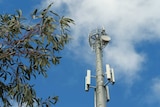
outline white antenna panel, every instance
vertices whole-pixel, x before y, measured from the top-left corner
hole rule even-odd
[[[88,85],[92,84],[91,83],[91,70],[87,70],[86,83]]]
[[[109,88],[106,84],[105,88],[106,90],[106,95],[107,103],[110,99]]]
[[[85,91],[88,91],[89,89],[89,87],[91,83],[91,70],[87,70],[87,76],[85,78]]]
[[[85,78],[85,91],[89,91],[89,84],[87,84],[87,75]]]
[[[111,75],[110,68],[109,64],[106,64],[106,76],[108,80],[111,80]]]
[[[111,78],[112,76],[111,81],[113,85],[115,83],[115,79],[114,70],[112,67],[111,72]]]
[[[86,77],[86,84],[89,85],[91,84],[91,78],[87,76]]]
[[[87,70],[87,77],[91,77],[91,70]]]

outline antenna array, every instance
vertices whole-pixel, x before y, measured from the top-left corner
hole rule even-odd
[[[94,49],[96,54],[96,76],[92,76],[91,74],[91,70],[87,70],[87,76],[85,78],[85,90],[88,91],[89,91],[89,88],[94,88],[95,90],[95,107],[106,107],[106,101],[108,102],[110,99],[109,91],[109,87],[108,86],[110,82],[113,85],[115,83],[115,79],[114,72],[113,68],[110,68],[109,64],[106,64],[106,72],[104,73],[102,69],[102,49],[108,44],[111,39],[106,33],[104,28],[101,29],[97,29],[92,31],[89,35],[89,41],[90,47]],[[92,77],[96,78],[96,86],[91,86],[91,79]],[[107,78],[105,82],[104,79],[104,78]]]

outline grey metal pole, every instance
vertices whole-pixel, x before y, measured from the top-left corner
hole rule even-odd
[[[97,29],[92,31],[89,35],[89,43],[92,48],[95,49],[96,57],[96,87],[94,87],[95,89],[94,99],[95,103],[94,102],[95,107],[107,107],[106,104],[106,91],[104,81],[104,76],[102,66],[102,49],[108,44],[111,39],[105,32],[105,29],[103,28],[101,29]],[[86,76],[85,81],[86,81],[85,84],[85,90],[88,91],[91,86],[90,85],[90,76]],[[110,74],[110,71],[109,72]]]
[[[99,37],[96,41],[95,45],[96,59],[96,107],[106,107],[106,100],[105,96],[104,81],[104,77],[102,67],[102,50],[100,38]]]
[[[94,91],[94,107],[96,107],[96,88]]]

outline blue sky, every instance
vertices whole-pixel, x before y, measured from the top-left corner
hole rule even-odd
[[[104,26],[108,34],[112,40],[104,50],[103,57],[103,68],[105,71],[105,64],[108,63],[115,69],[116,83],[114,86],[110,85],[110,92],[111,100],[107,103],[107,107],[151,107],[160,105],[160,73],[159,69],[160,65],[160,42],[160,15],[159,13],[160,1],[156,0],[110,0],[42,0],[30,0],[26,1],[16,0],[0,0],[0,14],[9,13],[14,13],[18,9],[22,9],[24,16],[28,17],[32,11],[36,8],[41,8],[45,7],[52,2],[55,2],[53,8],[55,10],[61,14],[70,17],[75,20],[76,25],[72,26],[72,30],[71,34],[73,39],[66,47],[64,51],[60,53],[63,57],[60,65],[56,66],[52,66],[48,71],[48,78],[46,79],[41,76],[34,81],[38,96],[45,98],[49,95],[59,95],[59,101],[54,107],[94,107],[93,94],[93,88],[88,92],[84,92],[84,78],[86,74],[86,70],[89,69],[91,70],[93,75],[95,74],[95,55],[93,51],[89,46],[88,39],[88,35],[92,29]],[[94,80],[92,80],[93,84],[94,86]]]

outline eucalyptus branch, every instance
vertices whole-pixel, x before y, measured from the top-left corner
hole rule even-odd
[[[32,107],[36,104],[43,107],[49,107],[50,104],[54,104],[58,101],[58,97],[49,97],[45,100],[42,100],[36,96],[36,91],[32,85],[27,81],[30,81],[32,77],[36,77],[40,75],[47,77],[47,69],[53,64],[55,65],[60,63],[61,56],[58,56],[60,51],[63,50],[66,44],[69,39],[69,34],[70,24],[74,24],[74,22],[71,18],[61,17],[50,9],[53,3],[46,8],[39,12],[38,9],[35,9],[31,16],[33,17],[32,21],[36,20],[37,23],[29,24],[23,23],[24,21],[22,15],[22,11],[17,9],[16,14],[11,14],[0,15],[0,40],[2,45],[0,48],[0,78],[4,78],[0,82],[0,99],[5,107],[10,107],[10,99],[14,99],[20,105],[26,104],[26,106]]]

